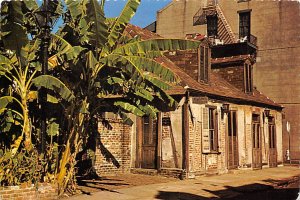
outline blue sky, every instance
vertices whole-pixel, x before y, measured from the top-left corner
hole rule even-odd
[[[156,20],[156,12],[164,7],[173,0],[141,0],[141,3],[137,10],[136,14],[132,19],[131,23],[135,25],[139,26],[143,28],[151,23]],[[114,17],[118,16],[120,12],[121,12],[127,1],[128,0],[106,0],[105,9],[105,15],[108,17]]]
[[[132,18],[131,23],[135,25],[139,26],[143,28],[156,20],[156,12],[164,7],[169,4],[172,0],[141,0],[141,3],[134,17]],[[127,0],[106,0],[105,9],[105,16],[108,17],[115,17],[119,16],[120,13],[124,7],[127,2]],[[59,19],[54,28],[53,27],[53,32],[56,32],[61,25],[62,23],[62,19]],[[41,3],[41,0],[37,2]]]

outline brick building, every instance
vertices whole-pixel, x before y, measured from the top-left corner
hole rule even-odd
[[[224,57],[227,51],[226,46],[221,49],[222,54],[213,53],[215,50],[208,39],[198,37],[202,42],[198,50],[166,52],[165,57],[158,58],[156,61],[171,69],[182,81],[167,92],[178,101],[178,106],[172,110],[166,110],[158,114],[157,120],[146,116],[141,118],[132,116],[135,125],[131,126],[123,124],[118,117],[110,113],[106,114],[99,124],[99,131],[96,155],[95,169],[100,175],[131,172],[136,173],[158,174],[177,177],[192,177],[198,175],[210,173],[225,173],[229,170],[245,168],[258,169],[264,167],[274,167],[282,163],[282,117],[281,113],[282,107],[263,95],[252,86],[253,78],[252,71],[255,60],[255,49],[249,49],[248,45],[240,47],[239,43],[234,52],[238,55]],[[144,39],[160,37],[148,31],[140,29],[134,26],[130,26],[127,31],[131,36],[140,35]]]
[[[157,12],[157,19],[154,30],[160,35],[168,38],[172,37],[179,38],[183,38],[188,34],[198,33],[209,36],[213,40],[215,45],[230,44],[246,41],[257,48],[257,54],[253,72],[254,76],[253,85],[269,97],[284,106],[283,115],[283,146],[284,160],[288,161],[286,150],[290,149],[290,158],[292,162],[298,162],[300,159],[300,90],[299,68],[300,58],[298,55],[300,51],[300,5],[299,1],[291,1],[287,0],[277,1],[233,0],[181,0],[172,2],[164,8]],[[290,132],[287,131],[287,123],[290,123]]]

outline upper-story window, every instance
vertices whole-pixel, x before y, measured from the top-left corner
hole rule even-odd
[[[199,49],[199,57],[198,61],[199,67],[199,76],[198,81],[208,82],[209,77],[210,61],[210,51],[209,47],[205,45],[201,45]]]
[[[247,63],[247,61],[244,65],[244,85],[245,89],[244,89],[246,93],[252,93],[253,91],[253,78],[252,67],[251,63]]]
[[[206,15],[207,25],[207,35],[210,37],[217,37],[218,35],[218,16],[216,15],[208,15],[207,17]]]
[[[242,38],[247,38],[245,39],[250,40],[250,31],[251,27],[250,26],[251,13],[248,9],[247,11],[239,11],[239,37]]]

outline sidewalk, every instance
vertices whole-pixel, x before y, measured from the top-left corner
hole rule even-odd
[[[285,188],[286,185],[291,184],[291,181],[298,181],[300,173],[299,167],[295,167],[283,166],[285,167],[270,168],[259,170],[239,170],[234,173],[205,177],[205,176],[187,180],[175,180],[171,182],[147,185],[136,186],[128,188],[117,189],[112,191],[102,191],[94,193],[90,195],[80,195],[74,196],[68,199],[75,200],[85,199],[88,200],[133,200],[168,199],[173,200],[182,199],[186,200],[193,199],[215,199],[213,198],[222,199],[226,198],[233,199],[248,199],[248,196],[254,197],[249,199],[257,199],[259,197],[258,199],[273,199],[270,195],[274,195],[280,199],[288,199],[296,197],[299,190],[299,185],[294,183],[295,188]],[[270,190],[274,193],[265,193]],[[274,186],[277,190],[272,190]],[[241,198],[242,195],[247,198]],[[265,196],[261,196],[260,192]],[[279,196],[283,194],[283,198]],[[285,191],[279,188],[284,188]],[[284,192],[290,192],[288,193],[282,193]]]

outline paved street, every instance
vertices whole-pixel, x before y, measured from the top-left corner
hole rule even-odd
[[[72,197],[68,199],[75,200],[83,199],[90,200],[102,199],[109,200],[136,200],[141,199],[145,200],[156,199],[174,200],[215,199],[256,199],[296,199],[299,191],[299,180],[300,171],[299,167],[295,167],[283,166],[285,167],[270,168],[252,171],[253,170],[240,170],[233,173],[213,176],[204,176],[183,181],[174,179],[168,182],[153,184],[136,186],[96,192],[88,195],[83,194]]]

